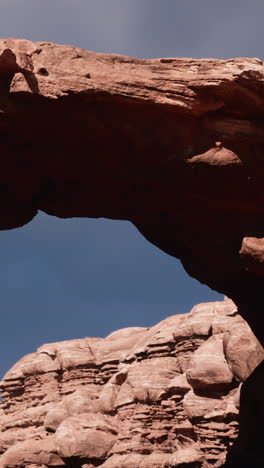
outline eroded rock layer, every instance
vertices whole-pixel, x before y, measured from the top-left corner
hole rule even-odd
[[[245,380],[263,359],[263,350],[231,300],[198,305],[188,314],[169,317],[152,328],[130,328],[117,331],[105,338],[87,338],[43,345],[34,353],[23,358],[6,374],[1,384],[3,399],[0,406],[0,468],[75,467],[90,468],[100,466],[107,468],[170,468],[179,466],[194,467],[223,467],[227,450],[237,437],[238,429],[239,397],[241,382]]]
[[[33,219],[39,210],[60,217],[102,217],[131,220],[147,239],[168,253],[179,258],[190,275],[233,299],[259,341],[264,345],[263,283],[264,269],[264,158],[263,154],[264,132],[264,64],[257,58],[238,58],[230,60],[170,58],[142,60],[116,55],[99,54],[68,46],[61,46],[45,42],[34,43],[26,40],[7,39],[0,42],[0,229],[19,227]],[[241,400],[240,437],[236,452],[238,459],[242,442],[244,446],[243,464],[247,458],[248,466],[262,459],[264,407],[261,395],[264,387],[264,364],[261,364],[243,387]],[[70,367],[66,374],[71,385],[74,372]],[[191,378],[193,385],[203,385],[195,374]],[[95,371],[92,364],[87,376],[92,379]],[[112,372],[111,365],[105,369],[105,375]],[[220,349],[217,342],[210,345]],[[51,436],[46,443],[53,443]]]
[[[181,259],[188,273],[234,300],[259,339],[264,345],[264,318],[259,309],[263,289],[264,241],[263,143],[264,139],[264,68],[262,60],[241,58],[227,60],[170,58],[142,60],[122,56],[93,53],[82,49],[43,42],[35,43],[24,40],[0,40],[0,228],[5,229],[21,226],[31,220],[39,210],[61,217],[103,217],[131,220],[147,238],[166,252]]]

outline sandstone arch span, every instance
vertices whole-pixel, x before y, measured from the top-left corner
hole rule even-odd
[[[140,60],[122,56],[98,54],[67,46],[10,39],[0,41],[0,138],[1,160],[0,190],[1,194],[0,227],[6,229],[18,227],[30,221],[39,209],[59,217],[103,217],[131,220],[146,238],[173,256],[180,258],[188,273],[202,282],[232,298],[262,344],[264,343],[264,321],[261,309],[264,271],[263,144],[264,65],[259,59],[204,60],[171,58],[148,60]]]

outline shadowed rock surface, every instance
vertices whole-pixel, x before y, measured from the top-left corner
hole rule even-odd
[[[99,54],[68,46],[9,39],[0,41],[0,143],[1,165],[0,188],[1,197],[0,214],[0,228],[6,229],[23,225],[35,216],[38,209],[60,217],[103,217],[131,220],[149,240],[170,254],[180,258],[189,274],[230,297],[239,305],[242,313],[263,344],[264,340],[263,316],[258,308],[263,282],[263,234],[264,230],[263,157],[264,67],[262,61],[256,59],[204,60],[171,58],[142,60],[116,55]]]
[[[132,468],[215,467],[223,466],[227,450],[236,438],[238,431],[239,397],[241,382],[246,379],[263,359],[263,349],[237,311],[233,301],[226,301],[196,305],[189,314],[171,316],[151,328],[129,328],[116,331],[104,339],[90,338],[47,344],[39,348],[36,353],[24,357],[6,374],[1,384],[3,401],[0,406],[0,468],[78,467]]]
[[[263,186],[264,158],[263,153],[264,65],[260,59],[236,58],[231,60],[170,58],[142,60],[122,56],[93,53],[75,47],[55,45],[47,42],[35,43],[24,40],[0,40],[0,156],[1,164],[0,187],[0,229],[10,229],[28,223],[39,210],[60,217],[102,217],[131,220],[146,238],[169,254],[179,258],[190,275],[233,299],[262,345],[264,341],[264,316],[262,312],[264,261],[264,197]],[[264,413],[259,391],[264,388],[264,368],[262,364],[244,387],[241,414],[241,438],[251,464],[253,455],[259,463],[264,442],[263,432],[260,428]],[[249,410],[244,404],[255,391],[258,404]],[[222,386],[228,386],[230,375],[222,369],[219,361]],[[190,378],[195,386],[204,386],[194,368]],[[213,345],[219,351],[217,340]]]

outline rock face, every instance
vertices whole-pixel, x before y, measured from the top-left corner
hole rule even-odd
[[[168,253],[180,259],[189,275],[232,298],[259,341],[264,346],[264,316],[262,312],[264,264],[264,196],[263,186],[264,164],[263,152],[264,134],[264,65],[260,59],[239,58],[230,60],[169,58],[142,60],[116,55],[99,54],[68,46],[61,46],[45,42],[34,43],[26,40],[2,39],[0,43],[0,159],[1,163],[0,186],[0,229],[10,229],[28,223],[40,210],[59,217],[102,217],[131,220],[147,239]],[[259,389],[264,388],[264,365],[261,365],[242,390],[240,438],[249,457],[262,457],[264,408]],[[214,375],[205,382],[196,369],[196,362],[188,377],[196,389],[211,385],[213,389],[228,388],[231,375],[221,360],[218,338],[207,346],[215,348],[218,358]],[[240,361],[233,364],[232,373],[247,374],[247,363]],[[249,410],[245,402],[255,400],[259,404]],[[226,351],[233,357],[234,348],[229,344]],[[201,360],[205,361],[206,351],[201,350]],[[49,361],[42,357],[43,370]],[[237,455],[241,444],[237,443]]]
[[[180,258],[189,274],[232,298],[260,340],[264,344],[264,319],[258,308],[262,297],[264,267],[263,241],[264,225],[263,163],[264,69],[263,62],[257,59],[204,60],[167,58],[147,60],[88,52],[74,47],[56,45],[47,42],[35,43],[24,40],[0,40],[0,148],[1,168],[0,185],[2,201],[0,208],[0,228],[5,229],[21,226],[31,220],[39,209],[60,217],[103,217],[131,220],[149,240],[171,255]]]
[[[89,467],[121,468],[217,467],[223,466],[227,449],[237,436],[240,385],[263,359],[263,350],[231,300],[198,305],[188,314],[169,317],[152,328],[130,328],[117,331],[105,338],[88,338],[44,345],[34,353],[23,358],[6,374],[1,384],[2,400],[0,407],[0,468]]]

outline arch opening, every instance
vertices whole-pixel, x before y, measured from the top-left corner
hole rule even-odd
[[[188,276],[179,262],[155,247],[146,240],[130,222],[122,221],[84,219],[60,220],[53,217],[40,213],[31,223],[21,228],[0,233],[1,243],[0,251],[2,260],[0,269],[1,287],[1,306],[5,322],[5,331],[0,342],[0,351],[6,360],[1,365],[0,375],[3,375],[21,356],[29,353],[43,344],[88,336],[105,336],[118,329],[131,326],[150,327],[171,315],[188,312],[196,303],[217,300],[221,300],[222,296]]]

